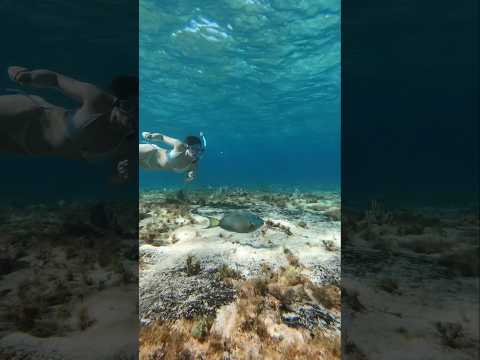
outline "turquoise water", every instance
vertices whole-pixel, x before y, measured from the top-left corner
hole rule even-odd
[[[213,186],[284,187],[338,189],[340,181],[340,0],[244,0],[200,1],[184,0],[176,1],[140,0],[140,29],[141,131],[156,131],[179,138],[204,132],[208,143],[207,153],[201,162],[196,186]],[[183,175],[141,171],[140,188],[155,188],[183,186]]]

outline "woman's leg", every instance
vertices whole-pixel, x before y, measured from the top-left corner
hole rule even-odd
[[[0,96],[0,152],[18,153],[25,154],[30,154],[29,144],[28,131],[32,131],[39,132],[36,136],[43,139],[43,126],[41,122],[45,114],[45,108],[55,108],[55,106],[50,104],[38,96],[34,96],[19,94],[14,95],[6,95]]]
[[[152,170],[161,168],[161,165],[158,160],[160,157],[158,152],[166,151],[155,145],[151,144],[139,144],[139,164],[141,168],[148,169]]]

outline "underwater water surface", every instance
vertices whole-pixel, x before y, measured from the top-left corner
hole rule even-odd
[[[158,132],[181,139],[204,132],[207,140],[207,153],[200,163],[198,178],[191,186],[212,186],[282,187],[338,189],[340,181],[340,0],[304,1],[280,0],[165,1],[155,0],[140,0],[140,70],[141,92],[140,131]],[[141,170],[140,188],[183,187],[183,175],[160,172],[148,172]]]

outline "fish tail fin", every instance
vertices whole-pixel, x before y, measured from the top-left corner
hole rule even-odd
[[[207,228],[207,229],[210,228],[214,227],[219,226],[220,222],[220,220],[215,218],[209,217],[208,216],[209,224]]]

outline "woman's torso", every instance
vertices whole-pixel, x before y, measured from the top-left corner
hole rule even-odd
[[[68,110],[58,107],[52,107],[44,108],[42,120],[39,122],[32,122],[26,134],[27,142],[32,148],[32,152],[49,153],[69,158],[83,159],[90,154],[100,154],[107,153],[119,145],[125,135],[121,131],[110,123],[110,112],[100,112],[88,105],[83,105],[81,108]],[[44,135],[38,137],[39,133]]]

